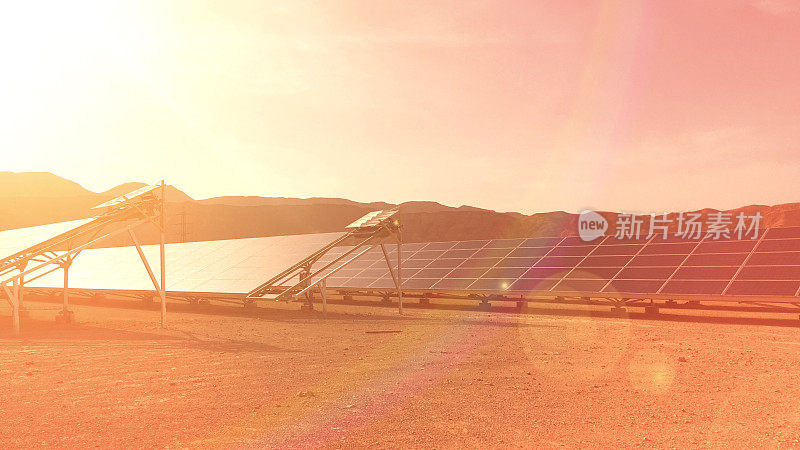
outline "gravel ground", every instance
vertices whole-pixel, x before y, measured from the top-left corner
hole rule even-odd
[[[654,320],[603,317],[409,309],[403,318],[388,308],[336,305],[327,318],[297,311],[297,305],[271,305],[254,318],[233,314],[170,313],[167,330],[160,330],[156,311],[76,305],[77,325],[57,325],[52,322],[54,304],[30,303],[32,309],[19,339],[11,337],[8,307],[0,306],[0,376],[4,381],[0,436],[3,447],[145,447],[149,448],[240,447],[640,447],[800,447],[800,327],[737,323]]]

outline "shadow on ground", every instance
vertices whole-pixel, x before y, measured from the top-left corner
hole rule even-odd
[[[71,324],[56,323],[52,321],[23,318],[21,322],[21,332],[19,336],[13,336],[11,318],[7,316],[0,316],[0,338],[5,343],[19,343],[29,346],[41,345],[52,346],[56,344],[67,346],[85,346],[102,342],[109,343],[137,343],[165,347],[188,348],[217,352],[272,352],[287,353],[299,351],[258,342],[228,339],[211,339],[199,337],[191,333],[179,330],[166,329],[163,333],[113,329],[77,323]]]
[[[474,325],[526,327],[555,326],[553,325],[531,324],[502,320],[520,316],[577,317],[608,319],[626,319],[718,324],[770,326],[800,328],[797,312],[781,311],[781,318],[776,311],[744,306],[721,307],[716,305],[680,305],[676,307],[662,307],[659,314],[648,314],[641,311],[646,304],[631,304],[625,312],[613,311],[608,305],[563,301],[557,307],[540,306],[553,302],[541,301],[530,302],[524,312],[508,303],[495,302],[488,311],[479,311],[475,303],[437,302],[428,306],[409,302],[404,304],[405,309],[417,311],[425,310],[473,312],[486,314],[485,318],[475,317],[449,317],[445,314],[421,316],[417,313],[410,317],[398,316],[396,303],[356,300],[344,301],[331,299],[327,314],[323,315],[319,304],[314,311],[295,309],[271,307],[269,302],[262,303],[257,307],[247,309],[239,305],[214,303],[206,304],[168,303],[168,312],[250,318],[278,322],[291,322],[315,320],[322,320],[351,322],[356,321],[380,322],[385,321],[434,321]],[[117,299],[91,300],[83,298],[74,298],[71,303],[79,305],[110,307],[134,310],[147,310],[158,311],[158,303],[145,304],[131,299]],[[728,313],[769,313],[776,317],[719,316],[706,315],[716,311]],[[370,307],[367,313],[346,313],[334,311],[336,305]],[[10,318],[5,317],[0,320],[0,338],[10,336]],[[46,303],[59,303],[47,297],[29,296],[30,301]],[[151,334],[162,339],[177,339],[159,334]],[[702,311],[707,314],[691,314]],[[52,330],[52,322],[46,322]]]

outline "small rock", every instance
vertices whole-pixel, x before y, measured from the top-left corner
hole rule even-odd
[[[682,356],[678,358],[678,361],[681,362],[687,362],[687,359],[684,357]]]

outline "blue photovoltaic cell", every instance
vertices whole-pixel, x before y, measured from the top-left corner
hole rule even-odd
[[[521,248],[523,247],[512,250],[508,255],[510,257],[541,257],[547,254],[551,249],[549,248]]]
[[[500,262],[500,258],[476,258],[472,259],[469,259],[462,263],[460,267],[462,268],[469,267],[476,268],[480,267],[483,268],[487,268],[492,267],[496,265]]]
[[[486,273],[481,276],[481,278],[511,278],[516,279],[525,273],[527,269],[523,267],[519,268],[493,268],[489,269]]]
[[[478,278],[486,272],[488,268],[459,267],[454,269],[447,277],[454,278],[471,278],[473,279]]]
[[[585,256],[592,252],[594,247],[581,246],[563,247],[560,246],[553,249],[554,250],[548,254],[554,256]]]
[[[438,279],[443,277],[447,275],[452,269],[432,269],[426,268],[421,270],[412,276],[415,278],[425,278]]]
[[[555,238],[529,238],[524,240],[521,247],[550,247],[554,246],[560,242],[562,238],[553,237]]]
[[[403,289],[431,289],[435,283],[439,281],[439,279],[403,279]]]
[[[593,252],[593,256],[595,255],[599,256],[604,255],[634,255],[642,249],[643,245],[601,245]]]
[[[362,277],[366,277],[379,278],[385,276],[389,273],[388,269],[385,265],[383,268],[373,268],[365,269],[356,276]]]
[[[346,267],[339,270],[335,273],[337,277],[347,278],[351,278],[359,274],[362,270],[363,269],[351,269],[348,267]]]
[[[615,236],[608,236],[601,242],[605,245],[618,245],[641,244],[646,242],[650,239],[644,236],[629,238],[619,238]]]
[[[702,242],[695,251],[695,253],[748,253],[756,246],[756,241],[708,241],[706,242]]]
[[[695,267],[683,267],[678,269],[673,278],[676,279],[712,280],[730,280],[736,273],[738,269],[738,266],[724,267],[708,267],[699,266]]]
[[[688,257],[684,265],[687,266],[737,266],[741,265],[747,257],[747,254],[741,253],[743,254],[694,254]]]
[[[771,295],[780,296],[795,296],[800,285],[800,281],[734,281],[726,293],[728,295],[750,295],[767,296]]]
[[[475,252],[475,250],[453,249],[455,250],[449,250],[445,252],[442,256],[442,258],[460,258],[465,259],[472,256]]]
[[[511,291],[528,293],[539,292],[546,292],[552,289],[557,284],[558,280],[554,279],[519,279],[513,283],[508,290]]]
[[[381,278],[374,281],[365,287],[376,289],[395,289],[396,287],[392,278]],[[329,283],[329,285],[334,285],[333,283]]]
[[[475,258],[499,258],[507,256],[513,249],[490,249],[484,248],[479,250],[470,257]]]
[[[747,266],[754,265],[800,265],[800,252],[776,252],[774,253],[754,253],[747,262]]]
[[[580,267],[615,267],[620,268],[631,260],[631,256],[597,256],[591,255],[584,258],[577,266]]]
[[[656,294],[660,287],[664,284],[665,280],[621,280],[617,279],[612,281],[611,285],[607,287],[602,291],[605,293],[629,293]]]
[[[412,268],[423,268],[427,266],[435,260],[432,259],[410,259],[402,262],[402,266],[404,270]]]
[[[446,252],[443,250],[421,250],[413,255],[413,259],[435,259],[440,257]]]
[[[579,267],[571,270],[571,272],[564,277],[567,278],[602,279],[611,279],[620,271],[620,267],[593,267],[591,268]]]
[[[447,268],[452,269],[458,267],[467,260],[464,258],[457,259],[453,258],[441,258],[433,261],[426,267],[431,268]]]
[[[694,294],[717,295],[721,295],[728,283],[727,281],[707,281],[685,280],[672,280],[665,285],[661,292],[663,294]]]
[[[472,285],[471,284],[469,289],[473,290],[488,291],[506,291],[514,281],[514,278],[500,279],[487,279],[484,278],[476,280]]]
[[[452,248],[455,244],[455,242],[431,242],[426,245],[422,250],[429,251],[434,250],[441,251],[448,250]]]
[[[800,227],[786,227],[782,228],[772,228],[766,231],[764,235],[765,239],[793,238],[800,238]]]
[[[800,266],[744,266],[738,276],[736,280],[800,280]]]
[[[359,259],[349,263],[347,266],[348,269],[365,268],[372,266],[376,264],[376,262],[372,260],[367,260]],[[383,266],[385,266],[385,262],[381,261]]]
[[[686,239],[670,235],[667,239],[642,237],[635,239],[619,239],[611,235],[588,243],[577,237],[553,238],[504,239],[426,244],[423,249],[404,261],[404,265],[424,267],[423,272],[406,276],[432,285],[434,290],[485,291],[527,293],[598,293],[628,295],[640,294],[689,295],[769,295],[794,296],[800,279],[800,226],[792,229],[770,229],[761,241],[733,237],[719,240]],[[386,277],[377,260],[369,271],[361,272],[358,277]]]
[[[466,290],[469,286],[475,282],[475,279],[470,278],[466,279],[456,278],[446,278],[438,281],[433,287],[433,289],[448,290]]]
[[[581,279],[566,279],[568,280],[563,280],[558,283],[553,290],[557,292],[598,292],[611,280],[593,279],[589,279],[585,280]]]
[[[457,249],[471,249],[476,250],[482,248],[490,241],[486,240],[474,240],[472,241],[460,241],[452,248]]]
[[[523,278],[556,278],[561,279],[569,273],[570,269],[558,268],[532,267],[534,268],[527,269],[521,276]]]
[[[672,267],[628,267],[621,270],[621,272],[615,277],[621,279],[666,279],[676,270]]]
[[[579,263],[585,258],[577,257],[569,257],[553,256],[549,256],[541,259],[536,265],[536,267],[574,267]]]
[[[678,267],[687,257],[687,255],[639,255],[632,258],[629,266],[657,267],[661,267],[665,266],[670,267]]]
[[[800,239],[786,239],[782,240],[763,240],[756,248],[756,252],[762,253],[765,252],[800,251]]]
[[[566,237],[558,243],[558,246],[585,246],[590,245],[580,237]],[[591,246],[596,246],[598,243],[592,243]]]
[[[444,290],[518,292],[527,293],[543,292],[563,293],[598,292],[605,287],[604,293],[637,294],[720,295],[738,272],[735,295],[786,295],[800,278],[800,251],[786,251],[800,248],[800,239],[789,233],[790,239],[764,240],[755,251],[756,241],[731,239],[721,240],[687,241],[670,237],[666,240],[654,239],[642,246],[645,239],[634,241],[609,237],[588,243],[576,237],[517,240],[467,241],[426,247],[461,249],[426,255],[432,257],[426,267],[454,268],[444,275],[440,272],[425,272],[415,277],[428,280],[435,275],[439,277],[433,288]],[[359,278],[369,275],[377,276],[383,273],[362,271]],[[754,283],[772,280],[780,283]],[[741,265],[749,257],[747,265],[740,269]]]
[[[539,258],[521,258],[523,257],[515,258],[510,257],[501,259],[497,264],[498,267],[531,267],[536,264]]]
[[[688,240],[670,235],[668,239],[640,237],[636,239],[619,239],[611,235],[588,243],[576,236],[564,237],[496,239],[403,244],[402,261],[403,288],[412,291],[451,291],[528,294],[560,293],[589,296],[593,294],[643,296],[658,294],[663,296],[704,295],[742,297],[795,297],[800,286],[800,227],[765,229],[761,239]],[[259,270],[260,265],[270,264],[271,255],[248,250],[245,243],[198,244],[204,253],[187,252],[169,264],[180,272],[193,258],[207,261],[194,277],[192,285],[211,293],[216,289],[253,289],[246,280]],[[335,273],[327,281],[328,287],[347,289],[395,289],[381,248],[374,248]],[[313,265],[314,270],[318,270],[353,247],[342,246],[333,249]],[[385,246],[391,266],[397,270],[397,247],[393,244]],[[125,277],[108,276],[108,282],[126,286]],[[212,271],[221,266],[228,267],[225,276],[214,275]],[[120,258],[110,256],[104,266],[113,267]],[[333,265],[323,275],[329,273],[357,253]],[[107,255],[118,255],[122,250],[107,251]],[[217,263],[208,262],[218,254]],[[146,285],[148,280],[139,282],[135,286]],[[78,278],[77,287],[82,287],[82,279]],[[294,238],[298,243],[308,238]]]
[[[694,236],[688,236],[684,237],[682,236],[678,236],[671,234],[665,239],[660,235],[652,241],[655,243],[673,243],[698,242],[704,239],[702,234],[699,238]]]
[[[523,241],[523,239],[498,239],[492,240],[486,244],[485,248],[514,248],[519,246]]]
[[[697,245],[697,243],[689,242],[691,243],[667,243],[649,244],[643,248],[641,254],[644,255],[654,254],[663,255],[672,255],[676,254],[681,255],[685,255],[692,251]]]

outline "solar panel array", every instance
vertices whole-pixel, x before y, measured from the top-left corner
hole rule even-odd
[[[766,229],[757,240],[659,238],[618,239],[610,235],[587,243],[576,237],[479,240],[403,244],[403,290],[422,292],[449,292],[548,295],[596,295],[641,297],[656,296],[671,297],[732,298],[736,297],[773,298],[796,302],[800,289],[800,227]],[[338,238],[342,233],[170,244],[167,249],[168,291],[184,292],[241,294]],[[153,287],[133,247],[86,250],[71,267],[71,287],[85,289],[148,291]],[[381,250],[376,247],[327,278],[327,286],[336,289],[391,290],[394,285]],[[9,250],[19,248],[20,243],[57,231],[48,228],[0,232],[0,243],[7,242]],[[34,282],[37,287],[59,287],[62,282],[60,274],[54,273]],[[336,246],[314,266],[319,268],[350,248]],[[158,246],[144,246],[144,250],[152,262],[157,261]],[[396,246],[390,244],[387,249],[392,266],[396,267]],[[58,228],[78,223],[52,225]]]
[[[765,297],[797,297],[800,289],[800,227],[767,229],[758,239],[688,239],[673,237],[618,239],[613,236],[602,237],[592,242],[585,242],[578,237],[478,240],[404,244],[402,248],[403,270],[403,289],[411,291],[436,292],[461,291],[487,293],[576,295],[593,294],[644,296]],[[328,287],[360,289],[392,289],[394,285],[381,249],[374,249],[335,273],[327,281]],[[315,267],[320,267],[348,249],[340,246],[327,254]],[[391,265],[396,266],[396,248],[393,244],[389,249]]]
[[[40,243],[91,222],[94,219],[80,219],[71,221],[55,223],[32,227],[0,231],[0,260]]]
[[[345,233],[322,233],[314,234],[166,244],[166,287],[169,292],[198,293],[242,294],[340,237]],[[70,269],[70,288],[90,290],[152,291],[154,288],[134,246],[86,250],[74,261]],[[44,288],[57,288],[64,285],[61,270],[34,281],[30,286]],[[159,245],[146,245],[141,247],[158,279],[159,276]]]

